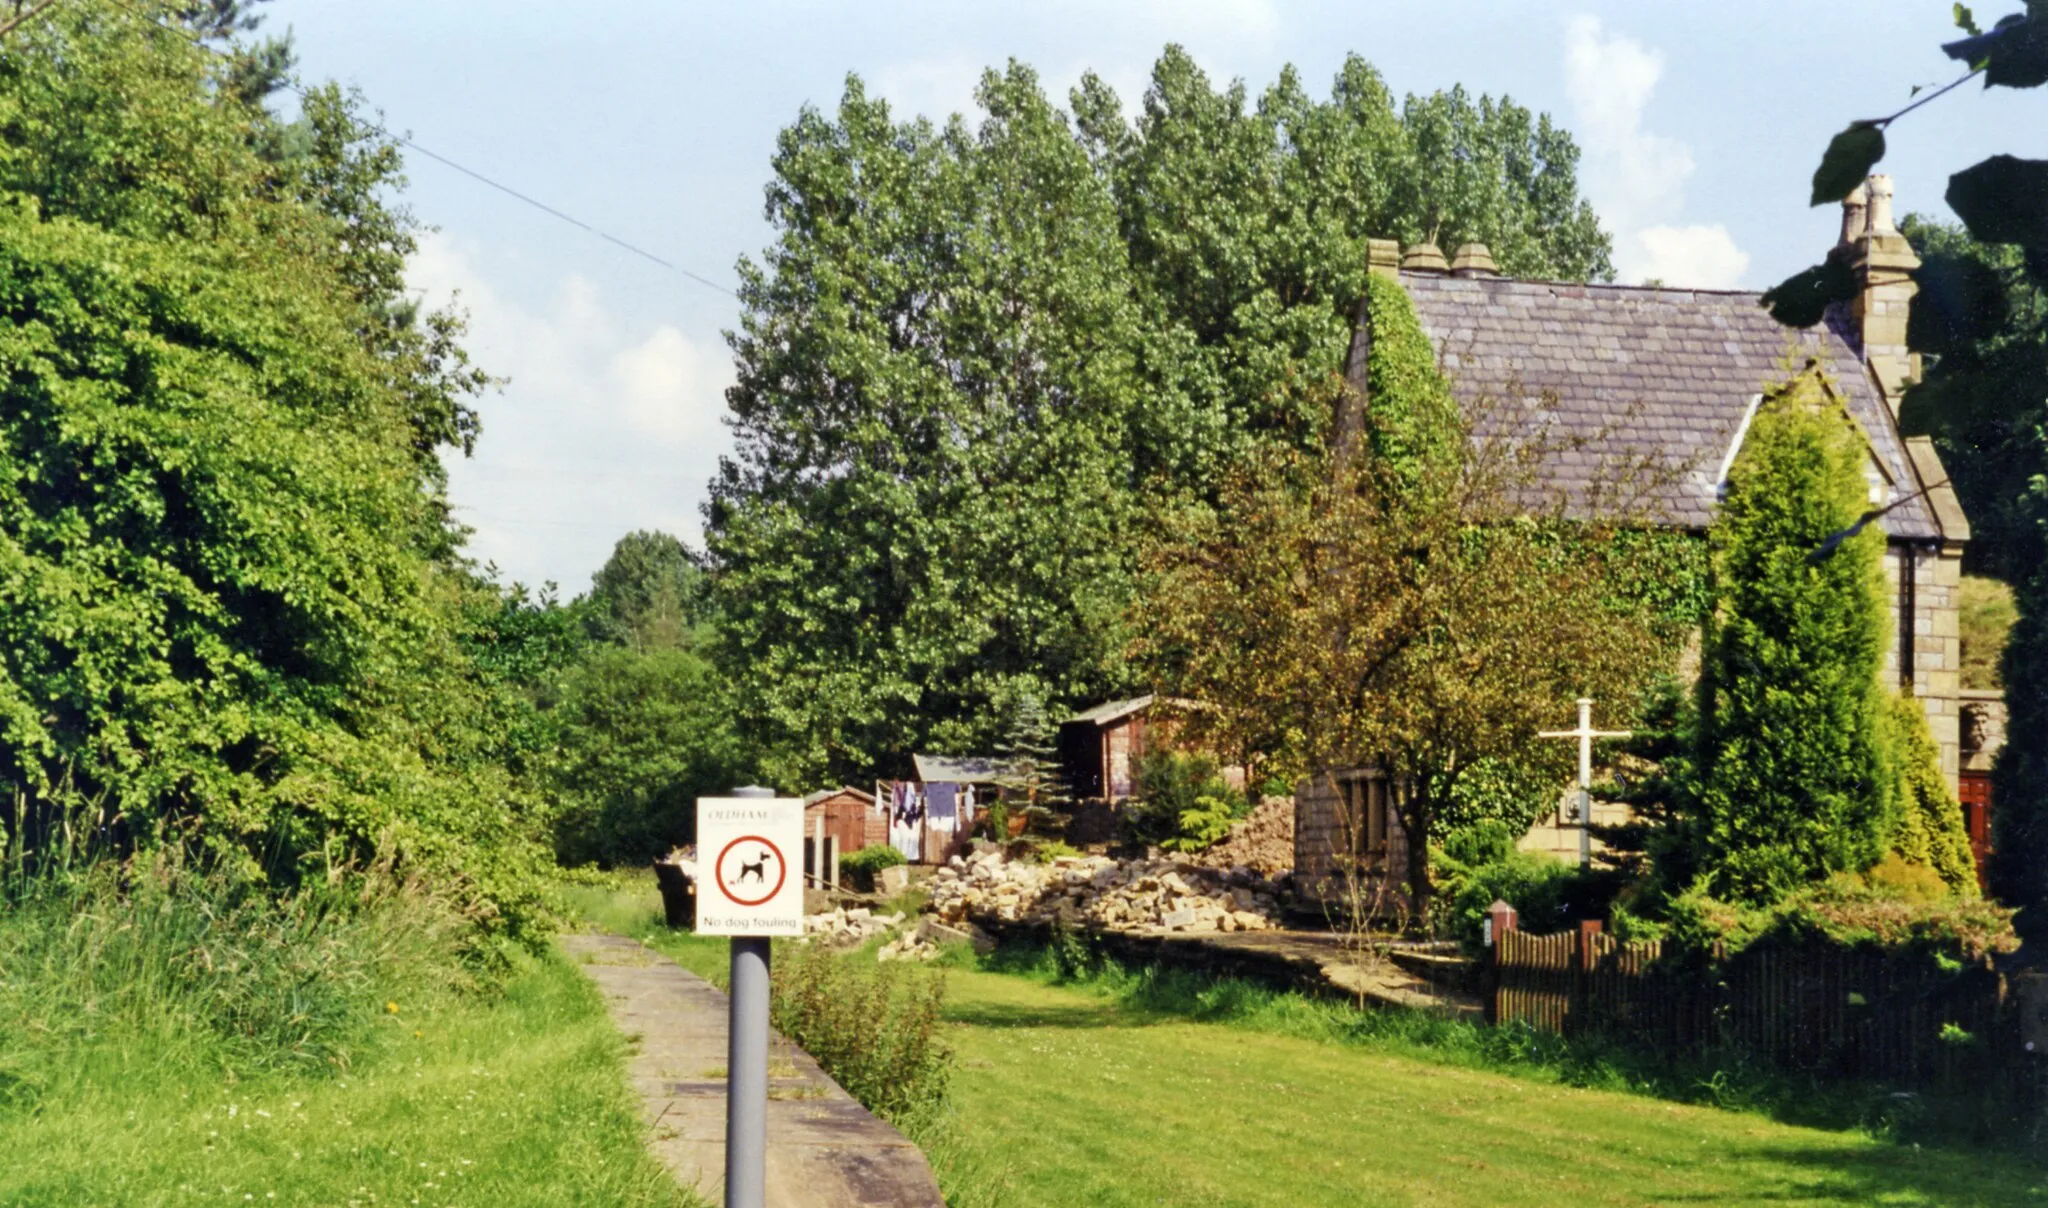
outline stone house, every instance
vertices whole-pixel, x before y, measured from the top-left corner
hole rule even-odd
[[[1561,454],[1552,470],[1553,485],[1568,491],[1591,485],[1601,456],[1648,460],[1681,469],[1658,494],[1665,523],[1695,532],[1706,529],[1765,387],[1785,377],[1787,363],[1816,362],[1831,376],[1840,402],[1866,438],[1871,504],[1882,508],[1893,622],[1884,682],[1922,702],[1952,791],[1962,770],[1959,599],[1961,555],[1970,530],[1930,440],[1901,436],[1896,417],[1903,390],[1919,376],[1918,357],[1906,349],[1906,324],[1918,260],[1893,223],[1891,180],[1876,175],[1845,202],[1838,255],[1854,270],[1860,291],[1811,330],[1784,329],[1760,306],[1758,293],[1521,280],[1501,277],[1484,245],[1466,244],[1448,264],[1438,248],[1371,241],[1371,272],[1398,281],[1411,299],[1457,396],[1470,407],[1477,399],[1541,398],[1561,435],[1584,438],[1587,446]],[[1369,770],[1357,770],[1297,792],[1297,873],[1305,885],[1324,881],[1342,859],[1344,841],[1365,844],[1360,860],[1398,880],[1406,865],[1397,822],[1373,816],[1356,825],[1341,815],[1355,808],[1384,815],[1388,791]],[[1370,336],[1362,313],[1347,364],[1347,378],[1362,395]],[[1528,846],[1565,848],[1565,839],[1537,834]]]

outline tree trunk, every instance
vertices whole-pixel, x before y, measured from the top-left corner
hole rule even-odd
[[[1412,783],[1399,814],[1407,846],[1406,868],[1408,888],[1416,927],[1426,934],[1430,931],[1432,887],[1429,863],[1429,842],[1434,802],[1426,788],[1412,787]]]

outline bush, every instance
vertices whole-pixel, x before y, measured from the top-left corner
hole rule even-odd
[[[1181,852],[1195,852],[1204,850],[1228,836],[1231,826],[1243,813],[1242,808],[1234,808],[1230,801],[1207,795],[1198,798],[1195,808],[1181,811],[1178,821],[1178,834],[1162,841],[1160,846],[1166,850]]]
[[[1058,859],[1081,856],[1082,851],[1063,841],[1055,840],[1047,840],[1032,844],[1025,856],[1032,861],[1043,864],[1048,864]]]
[[[877,874],[884,869],[905,864],[907,860],[901,851],[889,845],[870,845],[843,857],[840,862],[841,875],[864,892],[874,892]]]
[[[1141,759],[1137,779],[1137,797],[1123,806],[1122,816],[1128,836],[1135,842],[1159,845],[1177,851],[1198,851],[1227,835],[1230,823],[1250,812],[1246,796],[1223,780],[1219,766],[1214,759],[1167,750],[1150,754]]]
[[[1440,911],[1436,924],[1444,935],[1475,947],[1480,943],[1482,918],[1495,900],[1505,900],[1519,912],[1521,929],[1539,934],[1560,929],[1577,919],[1601,917],[1622,886],[1619,875],[1605,870],[1584,870],[1548,855],[1514,850],[1516,834],[1504,821],[1486,821],[1452,834],[1433,856],[1439,901],[1449,905]]]
[[[898,1123],[936,1108],[945,1097],[953,1055],[938,1035],[945,983],[937,974],[896,963],[869,964],[835,956],[821,945],[792,945],[778,950],[772,973],[773,1023],[777,1030],[812,1056],[855,1099],[885,1118]]]
[[[1750,908],[1714,899],[1697,890],[1675,897],[1668,905],[1668,933],[1695,950],[1708,950],[1718,943],[1728,955],[1763,941],[1788,942],[1811,939],[1849,945],[1866,944],[1922,954],[1935,963],[1975,962],[2017,950],[2019,942],[2013,928],[2014,910],[1978,899],[1957,899],[1926,869],[1893,858],[1862,874],[1841,874],[1765,908]]]

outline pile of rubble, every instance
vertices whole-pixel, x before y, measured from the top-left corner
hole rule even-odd
[[[837,908],[831,911],[807,915],[804,919],[805,941],[815,940],[834,947],[856,947],[873,936],[883,934],[901,925],[907,917],[901,912],[885,915],[877,915],[867,908]]]
[[[941,951],[937,945],[916,934],[904,934],[884,945],[877,953],[877,961],[929,961],[939,956]]]
[[[1188,856],[1189,861],[1209,868],[1226,869],[1242,866],[1270,877],[1288,872],[1294,865],[1295,813],[1292,797],[1267,796],[1243,819],[1233,824],[1227,837],[1201,852]]]
[[[1279,926],[1285,877],[1276,880],[1243,865],[1222,871],[1164,859],[1121,862],[1102,856],[1064,857],[1045,864],[1006,861],[999,851],[985,851],[966,859],[956,857],[938,871],[931,885],[930,908],[943,923],[956,924],[973,919],[1037,923],[1060,922],[1106,930],[1187,932],[1261,930]]]

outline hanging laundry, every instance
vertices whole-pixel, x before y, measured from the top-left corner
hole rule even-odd
[[[931,825],[938,829],[953,830],[956,824],[956,797],[959,786],[951,783],[934,783],[927,786],[927,812]]]

